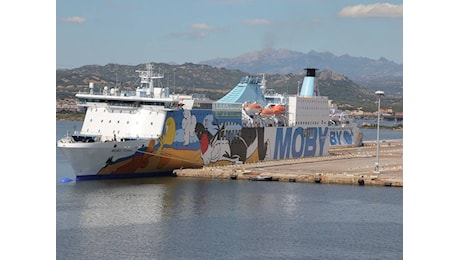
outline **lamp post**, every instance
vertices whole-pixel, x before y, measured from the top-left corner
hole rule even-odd
[[[375,171],[376,173],[380,173],[379,162],[379,148],[380,144],[379,139],[379,135],[380,117],[380,100],[381,96],[384,96],[384,91],[379,91],[381,90],[375,92],[375,93],[378,97],[378,102],[377,121],[377,149],[376,156]]]

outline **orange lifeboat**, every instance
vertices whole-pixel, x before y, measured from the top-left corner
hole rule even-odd
[[[262,110],[262,106],[260,104],[256,103],[253,103],[249,104],[244,104],[244,108],[248,113],[253,114],[260,112]]]
[[[281,105],[276,105],[271,108],[272,109],[274,114],[278,114],[276,115],[282,114],[286,112],[285,106]]]
[[[260,113],[261,116],[265,116],[266,117],[274,115],[273,111],[269,108],[265,109],[263,109]]]
[[[278,115],[282,114],[286,112],[285,106],[281,105],[273,105],[265,109],[263,109],[260,113],[260,115],[265,116]]]

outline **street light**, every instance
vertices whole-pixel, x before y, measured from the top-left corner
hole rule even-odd
[[[377,151],[376,156],[375,171],[376,173],[380,173],[379,162],[379,148],[380,144],[379,139],[379,134],[380,116],[380,100],[381,96],[384,96],[384,91],[379,90],[374,93],[378,96],[378,102],[377,121]]]

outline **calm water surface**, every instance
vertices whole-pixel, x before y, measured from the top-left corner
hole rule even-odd
[[[124,180],[89,181],[63,183],[59,181],[62,177],[74,178],[73,171],[58,149],[56,155],[56,259],[403,259],[403,188],[397,188],[276,182],[258,182],[223,180],[207,180],[165,177]],[[78,130],[82,122],[57,121],[56,140],[64,135],[67,130],[73,131],[73,124]]]

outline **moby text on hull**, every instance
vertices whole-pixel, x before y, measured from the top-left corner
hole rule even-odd
[[[168,88],[161,85],[162,74],[154,73],[152,68],[148,63],[146,71],[137,71],[141,79],[140,84],[135,91],[122,91],[116,88],[97,90],[90,84],[89,92],[80,92],[76,95],[82,108],[87,109],[81,130],[59,140],[57,144],[71,164],[78,179],[89,179],[152,176],[171,174],[175,168],[197,168],[205,166],[250,163],[262,161],[328,155],[330,145],[359,145],[362,141],[362,135],[358,128],[349,130],[339,123],[332,120],[331,109],[327,97],[319,96],[315,79],[316,69],[308,69],[299,95],[284,95],[280,99],[265,90],[265,77],[246,76],[226,95],[215,102],[186,95],[170,94]],[[336,141],[331,143],[331,136]]]

